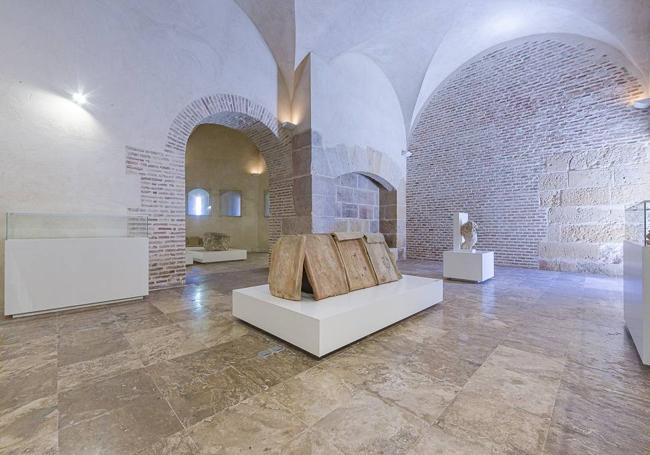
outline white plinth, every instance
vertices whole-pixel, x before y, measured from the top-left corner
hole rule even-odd
[[[194,261],[194,258],[192,252],[188,250],[186,250],[186,260],[185,265],[192,265]]]
[[[231,261],[246,260],[247,256],[247,250],[237,249],[232,249],[224,251],[207,251],[202,247],[191,247],[186,249],[186,254],[192,254],[193,261],[201,263],[210,263]]]
[[[15,315],[48,311],[70,307],[138,298],[148,294],[148,238],[64,238],[60,239],[13,239],[5,241],[5,315]]]
[[[304,293],[302,302],[290,301],[271,296],[268,285],[233,290],[233,315],[314,355],[320,357],[436,304],[443,300],[443,285],[442,280],[405,275],[401,280],[317,301]]]
[[[645,365],[650,365],[650,248],[630,241],[624,241],[624,317],[626,326],[633,340],[642,361]]]
[[[482,282],[494,277],[494,252],[459,250],[457,251],[445,251],[443,254],[443,275],[445,278],[469,281],[478,282]]]

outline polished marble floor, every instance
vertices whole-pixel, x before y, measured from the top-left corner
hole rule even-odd
[[[185,454],[258,453],[271,454],[478,454],[482,453],[551,454],[650,454],[650,369],[641,365],[623,325],[621,280],[611,278],[498,267],[496,279],[480,285],[445,281],[445,299],[441,304],[319,360],[231,318],[230,290],[266,282],[266,255],[253,255],[244,263],[190,267],[187,287],[153,293],[144,301],[0,323],[0,454]],[[404,261],[401,265],[403,272],[439,278],[440,263]]]

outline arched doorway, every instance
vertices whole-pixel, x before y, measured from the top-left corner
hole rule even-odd
[[[270,214],[268,218],[268,239],[270,246],[282,233],[290,233],[295,217],[293,198],[293,172],[290,135],[280,129],[277,119],[263,107],[243,97],[226,94],[220,94],[200,98],[187,105],[178,115],[171,124],[163,151],[143,150],[127,146],[126,155],[127,173],[140,175],[141,200],[140,207],[130,212],[149,216],[150,262],[150,289],[156,289],[181,285],[185,283],[186,263],[185,251],[186,237],[186,220],[185,162],[186,146],[190,136],[197,126],[207,124],[220,125],[239,131],[251,140],[264,158],[268,175]]]
[[[251,139],[238,130],[215,124],[201,124],[194,129],[188,140],[185,159],[186,223],[186,245],[188,249],[188,281],[190,276],[212,272],[264,267],[268,262],[268,219],[271,213],[268,172],[264,158]],[[216,233],[230,249],[227,253],[214,252],[207,255],[201,254],[204,236]],[[192,258],[198,251],[200,256]]]

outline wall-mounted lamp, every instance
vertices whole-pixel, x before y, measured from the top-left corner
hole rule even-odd
[[[72,96],[73,101],[79,105],[83,105],[87,103],[87,95],[84,94],[80,92],[75,92]]]
[[[633,103],[633,107],[637,109],[646,109],[650,108],[650,98],[646,98],[637,100]]]
[[[286,121],[281,123],[281,127],[290,131],[295,129],[297,125],[289,121]]]
[[[406,150],[402,150],[401,155],[405,157],[406,158],[408,158],[412,156],[412,153],[410,151]]]

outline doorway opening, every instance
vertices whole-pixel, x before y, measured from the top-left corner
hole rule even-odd
[[[270,205],[269,178],[265,160],[262,154],[250,138],[241,131],[218,124],[200,124],[192,132],[187,141],[185,161],[185,190],[186,206],[185,215],[187,282],[196,281],[202,275],[252,269],[265,267],[268,262]]]

